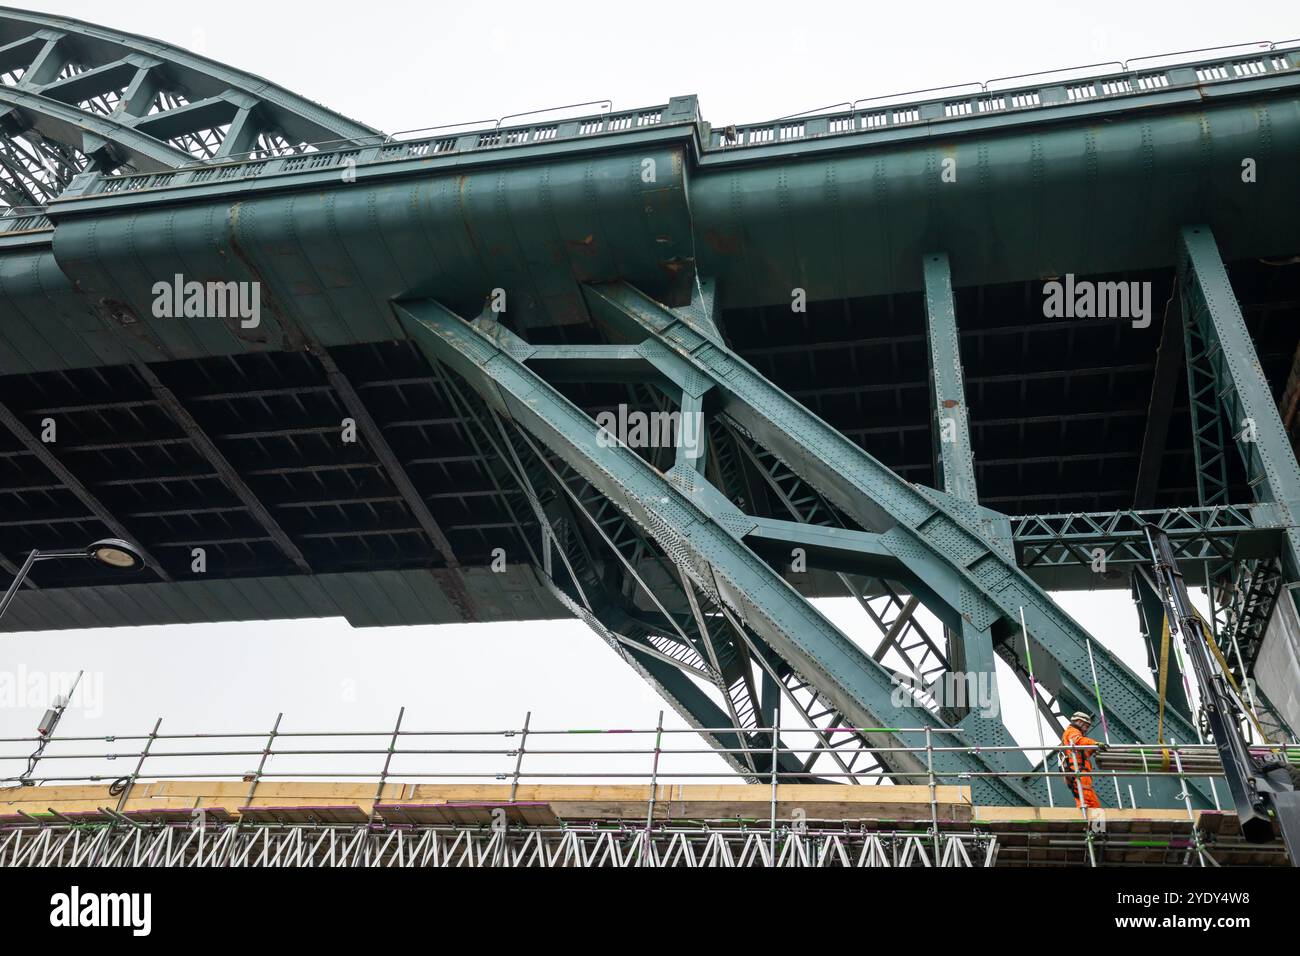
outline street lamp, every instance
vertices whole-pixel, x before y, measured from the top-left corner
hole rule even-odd
[[[0,602],[0,618],[3,616],[35,562],[45,560],[79,558],[92,560],[117,570],[130,571],[142,569],[146,563],[137,547],[126,541],[114,538],[107,538],[98,540],[81,549],[32,550],[26,559]]]

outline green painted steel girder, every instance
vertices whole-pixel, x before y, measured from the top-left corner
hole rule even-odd
[[[972,504],[906,482],[764,378],[754,368],[706,334],[684,310],[672,311],[625,284],[589,285],[587,293],[594,314],[620,338],[635,341],[651,338],[684,359],[718,391],[723,411],[865,529],[878,532],[891,551],[918,573],[954,573],[961,579],[961,611],[978,632],[992,627],[1000,653],[1023,663],[1024,643],[1016,638],[1022,609],[1038,662],[1053,661],[1060,670],[1042,681],[1066,707],[1091,708],[1094,698],[1089,651],[1090,642],[1113,739],[1146,743],[1155,740],[1157,703],[1154,691],[1066,614],[978,529],[982,511]],[[1194,728],[1175,714],[1167,720],[1168,734],[1181,741],[1197,739]],[[1208,788],[1199,797],[1210,806]]]
[[[1269,513],[1272,509],[1251,505],[1229,505],[1220,507],[1154,509],[1091,513],[1068,513],[1018,516],[1010,518],[1016,555],[1021,568],[1030,573],[1073,567],[1085,569],[1087,574],[1105,576],[1111,568],[1123,571],[1135,565],[1149,565],[1151,559],[1142,526],[1150,523],[1166,531],[1180,561],[1197,563],[1274,557],[1279,554],[1285,528]]]
[[[22,124],[36,130],[43,136],[75,148],[88,155],[95,153],[98,147],[111,142],[119,153],[111,165],[128,161],[141,170],[147,171],[177,168],[193,161],[193,157],[162,140],[140,131],[114,117],[88,115],[85,111],[29,90],[4,86],[0,90],[0,105],[6,114],[14,113],[22,117]]]
[[[1163,109],[1154,99],[1142,108],[1118,111],[1101,122],[1070,122],[1070,109],[1060,109],[1051,123],[988,129],[962,136],[930,124],[917,139],[839,149],[835,139],[787,144],[784,154],[748,156],[743,150],[712,157],[690,176],[690,194],[700,273],[716,279],[724,309],[789,302],[791,288],[804,288],[810,301],[892,293],[923,288],[916,261],[934,249],[949,254],[956,288],[1066,274],[1091,275],[1170,267],[1175,257],[1170,237],[1192,217],[1213,223],[1228,260],[1294,253],[1294,210],[1300,206],[1300,183],[1285,158],[1300,154],[1300,111],[1292,89],[1275,99],[1240,100],[1196,95]],[[1239,174],[1242,157],[1256,157],[1276,178],[1245,184]],[[941,180],[945,160],[955,162],[956,180]]]
[[[333,140],[337,142],[373,140],[381,136],[376,129],[342,116],[265,79],[161,41],[68,17],[11,9],[0,10],[0,43],[13,53],[6,58],[4,70],[32,66],[19,82],[69,101],[126,85],[137,67],[165,74],[165,83],[185,93],[191,102],[231,91],[254,97],[263,113],[267,128],[279,131],[291,140],[314,142]],[[131,108],[127,101],[122,112],[128,121],[148,114],[151,96]],[[70,61],[89,68],[59,81],[59,68]],[[47,62],[45,75],[40,72],[42,55]],[[105,77],[105,82],[94,83],[96,75]],[[133,69],[127,74],[123,64]]]
[[[492,408],[536,437],[644,528],[705,593],[728,607],[800,673],[814,682],[856,728],[876,728],[864,734],[877,748],[925,746],[923,734],[894,732],[888,728],[940,726],[926,710],[895,706],[890,675],[827,620],[742,541],[756,522],[735,510],[721,520],[711,512],[726,500],[704,483],[689,481],[690,470],[676,468],[674,480],[668,480],[627,447],[603,445],[595,423],[525,364],[533,349],[521,340],[509,341],[510,333],[484,322],[472,326],[433,301],[397,303],[396,311],[413,340],[434,359],[443,362],[467,380]],[[1015,803],[1031,801],[1030,791],[1012,778],[976,777],[973,781],[983,799]],[[945,774],[985,773],[998,767],[980,755],[948,753],[935,756]],[[912,753],[893,753],[887,758],[894,772],[920,774],[923,764]]]
[[[927,346],[930,358],[930,389],[933,438],[938,482],[945,493],[964,503],[978,506],[978,493],[952,284],[948,256],[941,252],[931,252],[922,257]],[[976,628],[964,617],[954,626],[946,626],[949,642],[949,656],[958,670],[983,676],[996,695],[997,686],[993,642],[987,628]]]
[[[1248,481],[1264,511],[1271,511],[1274,522],[1283,528],[1285,543],[1282,556],[1289,581],[1300,581],[1300,527],[1296,527],[1300,509],[1300,467],[1263,371],[1221,258],[1212,230],[1206,225],[1184,226],[1179,235],[1178,286],[1191,321],[1206,345],[1207,360],[1212,367],[1219,404],[1246,468]]]
[[[520,511],[531,511],[542,533],[541,554],[530,550],[534,572],[564,609],[586,624],[645,681],[738,772],[755,781],[770,762],[770,743],[758,748],[749,745],[741,727],[730,733],[717,729],[735,725],[732,713],[725,712],[697,685],[699,680],[717,683],[718,675],[709,669],[696,648],[668,655],[650,636],[669,631],[667,611],[662,621],[647,622],[629,615],[626,602],[612,594],[577,528],[565,538],[572,543],[567,555],[560,546],[553,521],[588,522],[616,560],[625,564],[637,586],[650,593],[633,560],[619,548],[619,542],[640,535],[625,519],[615,528],[607,511],[597,517],[551,467],[513,432],[475,395],[467,395],[458,385],[443,377],[449,400],[460,412],[477,448],[494,453],[484,459],[496,487],[504,493],[511,488],[522,501]],[[786,749],[778,757],[781,770],[793,773],[800,769],[798,760]],[[548,486],[563,493],[544,508],[539,493]],[[507,508],[515,512],[510,495],[503,495]],[[652,595],[652,602],[662,611],[662,603]]]
[[[965,394],[955,307],[953,300],[951,276],[947,254],[931,253],[923,256],[927,342],[930,356],[931,382],[931,405],[934,418],[933,426],[940,485],[945,492],[963,501],[977,504],[978,496],[967,405]]]

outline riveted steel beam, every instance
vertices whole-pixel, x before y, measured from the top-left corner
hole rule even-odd
[[[524,433],[481,404],[480,396],[469,394],[436,364],[436,375],[452,407],[459,409],[468,434],[511,513],[532,513],[542,534],[541,548],[535,550],[525,536],[535,572],[561,604],[586,624],[694,728],[736,727],[732,733],[711,729],[700,734],[736,771],[752,780],[760,780],[770,767],[771,741],[739,722],[728,686],[745,682],[726,678],[706,658],[709,627],[696,628],[696,618],[668,609],[688,604],[677,588],[692,587],[697,605],[704,600],[679,570],[665,567],[667,560],[654,552],[637,526],[562,461],[546,454]],[[802,776],[809,770],[786,748],[778,748],[780,770]],[[831,756],[846,774],[858,768],[854,754],[845,759],[837,750]],[[714,685],[727,705],[726,712],[704,690],[699,681]],[[656,569],[663,572],[650,585],[641,572]],[[764,647],[753,650],[760,666],[771,667],[759,652],[771,653]]]
[[[917,573],[954,574],[960,584],[962,617],[978,632],[989,628],[998,653],[1023,667],[1026,648],[1018,635],[1022,608],[1033,646],[1034,661],[1053,661],[1048,690],[1068,706],[1091,707],[1094,701],[1090,644],[1113,738],[1129,742],[1150,742],[1156,738],[1158,703],[1154,691],[1064,612],[980,528],[982,516],[976,506],[943,493],[909,484],[772,384],[730,350],[702,333],[685,313],[666,308],[623,282],[586,287],[592,311],[620,341],[655,341],[687,361],[717,389],[721,410],[868,531],[880,532],[882,541]],[[1170,734],[1181,740],[1195,739],[1195,729],[1176,715],[1165,722]],[[1208,786],[1198,797],[1208,806]],[[1172,787],[1163,797],[1172,800]]]
[[[1264,374],[1210,228],[1204,224],[1182,228],[1179,237],[1178,287],[1189,321],[1205,345],[1206,360],[1213,371],[1219,403],[1246,468],[1247,478],[1257,501],[1268,504],[1285,530],[1284,566],[1289,581],[1300,581],[1300,527],[1295,526],[1300,509],[1300,469],[1276,403]]]
[[[1278,601],[1295,602],[1295,592],[1282,584],[1300,581],[1300,529],[1295,525],[1300,511],[1300,469],[1291,440],[1264,373],[1209,225],[1190,225],[1179,231],[1177,287],[1184,315],[1199,490],[1212,501],[1226,497],[1228,443],[1235,444],[1259,511],[1281,529],[1279,560],[1254,560],[1257,555],[1246,555],[1244,560],[1207,565],[1207,576],[1220,584],[1228,599],[1212,605],[1211,631],[1240,679],[1251,675]],[[1270,697],[1284,701],[1290,690],[1269,671],[1258,675],[1261,705]],[[1281,623],[1292,619],[1289,614],[1277,614]]]
[[[87,154],[94,152],[93,137],[113,144],[120,152],[119,159],[129,162],[140,171],[157,171],[176,168],[195,160],[189,154],[111,117],[96,115],[32,91],[15,87],[2,86],[0,90],[0,106],[5,107],[5,114],[17,117],[14,121],[24,128],[33,128],[44,137],[75,148]]]
[[[940,251],[922,256],[925,293],[926,333],[930,362],[930,391],[936,472],[940,487],[956,500],[978,506],[978,493],[955,307],[948,256]],[[985,630],[967,626],[964,620],[953,627],[946,625],[950,657],[957,671],[974,674],[985,682],[991,694],[990,709],[998,708],[994,650],[990,636]],[[1005,520],[987,518],[983,521],[998,520],[997,528],[1004,547],[1010,536]]]
[[[635,562],[629,562],[610,533],[557,475],[551,484],[548,463],[522,446],[518,433],[508,431],[477,394],[468,394],[435,362],[434,376],[450,407],[457,410],[469,441],[483,462],[488,475],[517,524],[536,574],[560,603],[589,627],[693,728],[722,727],[726,722],[719,708],[689,678],[691,674],[710,681],[702,660],[689,641],[669,642],[626,614],[593,572],[594,562],[576,525],[579,516],[595,528],[601,541],[655,603],[653,592],[637,577]],[[738,760],[739,736],[703,732],[706,742],[723,751],[723,759],[741,774],[749,769]],[[525,532],[525,516],[531,513],[543,538],[536,550]],[[540,495],[549,488],[562,492],[545,509]]]
[[[963,376],[949,262],[946,253],[931,253],[923,256],[927,337],[930,359],[931,406],[934,417],[933,428],[939,485],[946,492],[963,501],[977,503],[978,497],[968,412],[964,391]]]
[[[532,348],[516,338],[508,347],[431,301],[398,304],[397,312],[408,332],[422,349],[460,374],[496,411],[534,436],[640,525],[707,596],[750,628],[799,673],[814,681],[829,701],[878,748],[924,747],[924,735],[899,729],[939,725],[927,710],[896,705],[891,675],[820,614],[742,541],[756,522],[733,507],[691,469],[675,468],[671,478],[662,475],[628,448],[600,443],[596,424],[526,365]],[[975,777],[975,787],[990,800],[1018,803],[1033,800],[1028,789],[1012,778]],[[934,757],[945,773],[982,773],[998,765],[981,755],[942,753]],[[922,762],[913,753],[893,752],[884,757],[893,773],[923,774]]]

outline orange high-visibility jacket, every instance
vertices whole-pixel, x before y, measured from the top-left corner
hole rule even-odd
[[[1069,747],[1094,747],[1099,746],[1099,742],[1086,736],[1073,724],[1069,724],[1065,729],[1062,740],[1062,745]],[[1091,761],[1092,751],[1064,751],[1066,765],[1070,768],[1086,772],[1093,769]]]

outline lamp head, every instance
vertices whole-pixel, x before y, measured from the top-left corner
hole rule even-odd
[[[135,546],[121,539],[107,538],[94,542],[87,547],[87,556],[99,563],[118,570],[128,571],[142,569],[145,565],[145,561]]]

